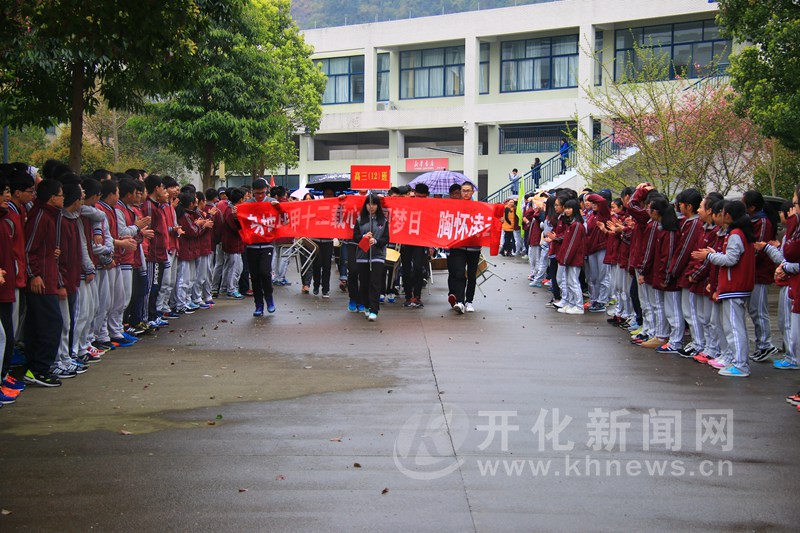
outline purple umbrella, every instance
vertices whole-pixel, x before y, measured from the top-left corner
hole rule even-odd
[[[418,184],[424,184],[428,186],[430,195],[442,195],[447,196],[451,185],[456,184],[462,185],[465,181],[471,183],[477,192],[477,187],[474,182],[461,173],[448,170],[438,170],[425,173],[418,176],[408,184],[412,189]]]

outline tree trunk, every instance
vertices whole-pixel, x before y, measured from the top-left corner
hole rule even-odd
[[[115,110],[113,108],[111,111],[112,122],[111,120],[112,136],[112,142],[114,162],[115,166],[119,163],[119,144],[118,133],[119,129],[118,124],[118,118]]]
[[[80,175],[81,169],[82,145],[84,102],[85,71],[83,63],[73,64],[72,75],[72,90],[70,120],[71,125],[70,138],[69,166],[76,174]]]
[[[211,142],[207,142],[204,147],[202,180],[204,189],[214,186],[212,181],[212,177],[214,166],[215,145]]]

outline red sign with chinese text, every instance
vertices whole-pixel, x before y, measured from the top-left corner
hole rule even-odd
[[[416,158],[412,159],[406,159],[406,172],[425,172],[437,170],[447,170],[449,165],[449,158]]]
[[[389,221],[390,242],[411,245],[447,248],[472,246],[489,247],[491,255],[497,255],[499,248],[504,204],[490,204],[474,201],[426,198],[393,197],[381,199]],[[349,196],[341,200],[336,198],[282,203],[276,205],[264,202],[243,203],[237,206],[237,216],[242,227],[240,233],[245,243],[270,242],[278,238],[293,237],[353,239],[353,228],[365,199],[360,196]]]
[[[390,177],[391,167],[387,165],[352,165],[350,174],[351,176],[351,189],[359,190],[360,189],[371,189],[388,190],[391,186]]]

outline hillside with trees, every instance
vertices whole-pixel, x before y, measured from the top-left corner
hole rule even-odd
[[[455,13],[549,2],[555,0],[442,0],[436,1],[418,0],[293,0],[291,11],[299,26],[303,29],[360,24]]]

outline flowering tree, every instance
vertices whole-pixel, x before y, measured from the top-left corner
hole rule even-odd
[[[624,147],[634,147],[638,152],[622,164],[610,167],[594,157],[583,158],[591,163],[583,167],[584,177],[595,185],[617,189],[647,180],[670,197],[680,190],[691,187],[725,193],[747,187],[752,181],[753,170],[769,153],[766,142],[749,119],[737,116],[731,104],[732,91],[718,75],[690,81],[679,72],[675,73],[668,54],[662,54],[657,47],[639,47],[634,52],[636,61],[630,61],[617,80],[600,87],[586,87],[588,97],[603,117],[603,129],[613,132],[616,143]],[[583,141],[582,151],[594,150],[594,143]],[[613,73],[608,72],[604,79],[614,80]],[[583,134],[583,140],[592,136]]]

